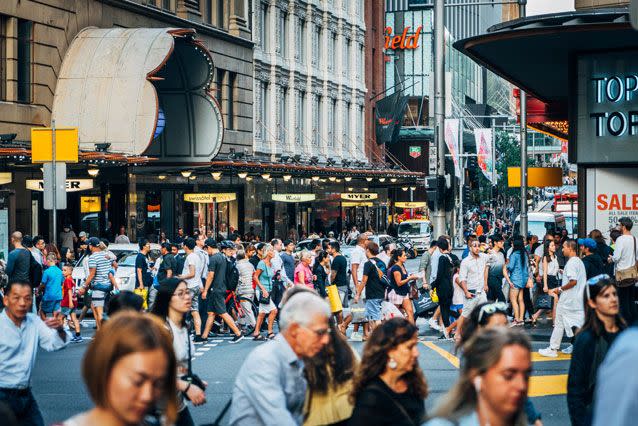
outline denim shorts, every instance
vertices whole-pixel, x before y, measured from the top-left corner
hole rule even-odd
[[[365,303],[365,317],[370,321],[381,321],[381,311],[382,299],[367,299]]]
[[[62,300],[43,300],[41,303],[41,308],[42,312],[47,313],[49,313],[60,312],[61,306],[60,307],[61,301]]]

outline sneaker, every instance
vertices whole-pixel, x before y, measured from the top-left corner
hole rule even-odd
[[[564,354],[572,354],[573,350],[573,345],[569,345],[569,346],[562,350],[560,351]]]
[[[434,330],[441,331],[441,327],[439,325],[437,321],[436,321],[432,318],[430,318],[428,322],[429,327]]]
[[[205,339],[200,336],[201,335],[196,335],[193,341],[195,342],[193,343],[200,343],[207,342],[208,339]]]
[[[82,337],[80,336],[75,336],[69,341],[72,343],[78,343],[83,341]]]
[[[538,351],[539,355],[543,356],[544,357],[557,358],[558,356],[557,351],[552,349],[548,347],[548,348],[541,349]]]
[[[239,342],[245,338],[243,337],[245,337],[243,333],[240,333],[240,335],[235,335],[231,341],[230,342],[231,344]]]
[[[352,332],[350,336],[350,341],[361,342],[363,341],[362,335],[358,332]]]

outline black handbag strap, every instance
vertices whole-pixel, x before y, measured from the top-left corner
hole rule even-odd
[[[397,407],[405,418],[408,420],[409,424],[416,425],[420,423],[416,423],[403,406],[396,401],[390,394],[377,383],[372,383],[371,388],[379,391]]]
[[[189,334],[187,330],[187,339],[188,355],[188,375],[192,377],[192,362],[191,347],[190,332]]]

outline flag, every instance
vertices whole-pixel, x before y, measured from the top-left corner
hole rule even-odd
[[[445,142],[450,153],[454,164],[455,172],[455,176],[460,177],[462,176],[460,166],[458,153],[459,149],[459,127],[460,121],[457,119],[445,119],[445,125],[444,123],[445,133]]]
[[[375,110],[375,127],[377,144],[394,143],[398,138],[405,109],[407,105],[408,96],[402,96],[398,91],[376,102]]]
[[[492,129],[488,128],[476,128],[474,132],[476,147],[478,165],[484,175],[493,185],[496,184],[496,178],[494,170],[492,147]]]

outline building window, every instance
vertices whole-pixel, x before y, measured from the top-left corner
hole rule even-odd
[[[235,101],[236,79],[237,74],[233,72],[229,72],[228,75],[227,98],[227,129],[235,129],[234,104]]]
[[[260,98],[261,102],[259,106],[259,116],[260,122],[257,124],[259,129],[259,134],[263,135],[262,141],[268,140],[269,131],[268,126],[269,121],[268,116],[268,104],[269,100],[268,95],[268,83],[261,83],[260,88],[261,94]]]
[[[172,5],[172,1],[170,0],[161,0],[161,8],[165,10],[172,11],[174,10]]]
[[[312,35],[312,49],[314,53],[312,56],[312,65],[322,64],[322,57],[321,34],[321,27],[317,26],[315,30]]]
[[[261,10],[259,15],[260,23],[259,27],[260,41],[260,45],[262,50],[266,51],[268,47],[268,33],[269,35],[268,26],[268,4],[261,3]]]
[[[344,143],[349,145],[350,143],[350,138],[349,140],[350,132],[350,104],[351,103],[347,102],[345,104],[345,108],[343,118],[343,126],[344,132],[343,130],[344,138]]]
[[[328,62],[328,70],[333,72],[334,68],[334,55],[336,47],[336,34],[332,32],[330,33],[329,42],[329,50],[330,54],[327,54]]]
[[[344,46],[343,55],[343,65],[342,74],[347,76],[350,72],[350,48],[351,44],[350,40],[347,40]]]
[[[304,142],[305,123],[304,116],[305,96],[305,92],[300,91],[297,98],[296,113],[296,144],[301,146]]]
[[[224,97],[224,80],[226,71],[217,67],[216,73],[215,86],[215,97],[217,100],[221,110],[223,113]]]
[[[201,6],[202,19],[204,23],[209,24],[213,23],[212,22],[211,20],[212,16],[212,1],[214,0],[201,0],[200,4]]]
[[[225,1],[223,0],[217,0],[216,17],[216,22],[218,27],[221,28],[225,28],[225,20],[224,5]]]
[[[314,147],[320,147],[320,131],[321,127],[320,118],[320,114],[321,96],[315,96],[315,101],[313,107],[313,139],[312,139]]]
[[[279,123],[278,127],[279,141],[281,148],[286,141],[287,125],[287,88],[281,88],[281,96],[279,102]]]
[[[6,100],[6,81],[7,77],[6,72],[7,68],[6,47],[6,25],[7,19],[5,15],[0,15],[0,100]]]
[[[18,22],[18,38],[17,61],[17,102],[31,103],[31,87],[32,55],[32,38],[33,22],[19,19]]]
[[[288,14],[284,11],[280,11],[279,18],[279,50],[282,57],[286,58],[286,41],[287,33],[286,29],[287,19]]]
[[[299,26],[298,30],[295,35],[296,55],[296,60],[301,63],[304,63],[305,57],[305,35],[306,23],[304,19],[299,19]]]
[[[336,136],[335,132],[336,126],[336,100],[332,99],[329,103],[328,120],[328,138],[327,143],[329,148],[333,148],[336,144],[335,142]]]
[[[365,125],[364,106],[360,106],[359,111],[359,117],[360,115],[359,124],[359,146],[363,146],[365,144],[361,143],[365,140]]]
[[[364,78],[364,71],[365,73],[364,66],[364,62],[365,58],[364,53],[364,49],[363,45],[359,44],[358,61],[358,70],[357,75],[359,80],[363,80]]]

